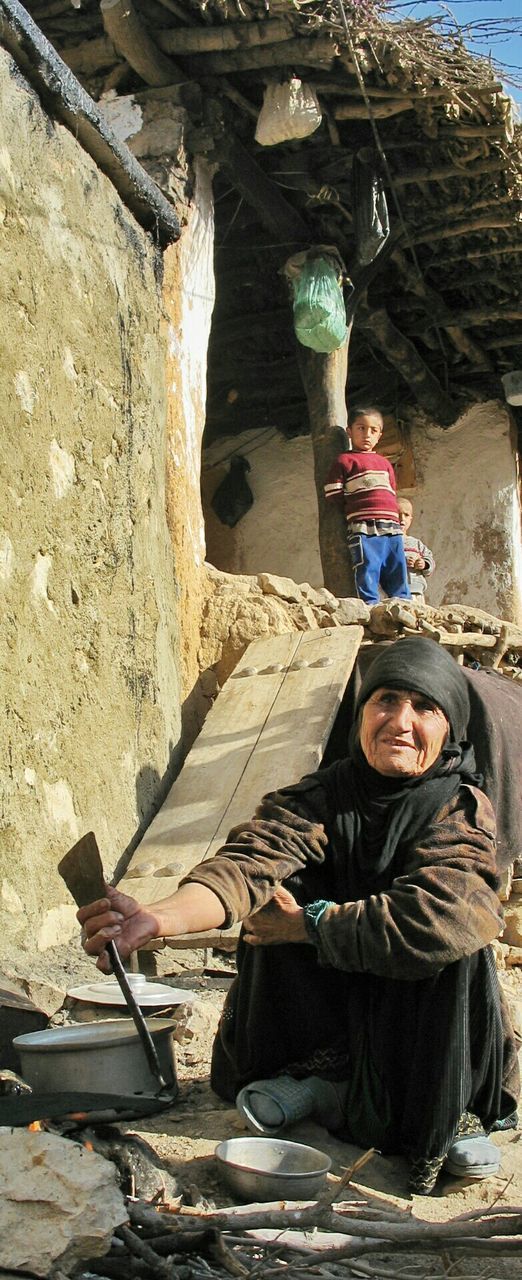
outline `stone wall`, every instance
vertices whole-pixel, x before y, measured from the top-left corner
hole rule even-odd
[[[161,291],[162,260],[150,237],[138,226],[110,184],[65,128],[52,122],[7,55],[0,50],[0,218],[2,225],[0,285],[1,366],[0,379],[3,412],[2,483],[0,489],[0,587],[4,628],[1,642],[4,696],[0,715],[3,756],[0,843],[0,955],[16,946],[44,948],[65,940],[74,925],[74,908],[54,868],[65,851],[87,829],[96,831],[107,870],[111,872],[149,814],[180,739],[180,584],[184,570],[175,563],[166,515],[165,472],[166,438],[165,356],[167,327]]]
[[[522,553],[516,453],[510,416],[505,404],[490,402],[473,406],[446,432],[419,418],[411,424],[410,436],[415,482],[404,490],[414,503],[413,534],[422,538],[435,554],[438,569],[429,583],[428,599],[433,605],[456,602],[478,607],[518,623],[522,612]],[[203,475],[209,560],[222,570],[249,575],[265,571],[319,586],[322,582],[318,543],[318,523],[310,437],[287,440],[273,427],[263,432],[248,432],[216,442],[205,455]],[[225,461],[234,450],[247,455],[251,468],[247,478],[254,495],[254,506],[232,530],[220,523],[210,507],[211,496],[229,466]]]

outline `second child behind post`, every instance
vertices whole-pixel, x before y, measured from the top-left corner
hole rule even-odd
[[[384,427],[381,411],[372,407],[356,407],[349,413],[348,428],[353,451],[340,454],[330,469],[325,486],[326,500],[342,503],[347,525],[347,543],[353,567],[356,593],[370,606],[379,602],[379,585],[389,597],[411,599],[397,500],[394,470],[388,459],[375,452]]]
[[[431,576],[435,568],[435,559],[432,551],[420,540],[410,535],[409,531],[413,517],[413,507],[411,501],[407,498],[399,497],[398,506],[411,594],[413,602],[421,602],[425,601],[426,585],[426,579]]]

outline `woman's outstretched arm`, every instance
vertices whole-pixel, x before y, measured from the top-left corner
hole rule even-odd
[[[102,971],[110,972],[110,964],[105,950],[107,941],[114,940],[123,960],[127,959],[131,953],[155,938],[176,936],[221,927],[225,921],[225,910],[218,896],[210,889],[203,885],[193,883],[182,885],[173,895],[145,907],[131,897],[108,885],[106,897],[80,909],[76,915],[82,927],[83,946],[88,955],[98,956],[97,964]]]

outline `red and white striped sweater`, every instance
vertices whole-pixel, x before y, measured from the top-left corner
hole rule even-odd
[[[388,459],[374,452],[349,452],[340,454],[330,469],[324,489],[326,500],[331,501],[342,501],[347,522],[351,524],[357,521],[374,520],[399,521],[394,470]]]

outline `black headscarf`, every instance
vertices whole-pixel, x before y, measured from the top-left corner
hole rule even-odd
[[[357,719],[350,735],[348,758],[330,772],[329,782],[334,784],[338,832],[347,848],[351,848],[363,893],[380,891],[399,871],[393,865],[398,846],[421,836],[423,831],[458,791],[463,781],[480,786],[481,778],[476,774],[473,748],[463,740],[469,714],[468,686],[465,677],[455,660],[438,644],[424,637],[411,637],[394,643],[376,657],[363,680],[356,705]],[[360,712],[371,694],[380,687],[410,690],[426,695],[444,711],[450,726],[449,738],[435,763],[423,774],[410,777],[387,777],[372,769],[362,751],[359,739]]]
[[[408,689],[424,694],[435,702],[444,712],[449,722],[453,741],[460,742],[465,736],[470,714],[468,683],[456,660],[439,644],[426,637],[419,636],[401,639],[380,652],[371,664],[362,682],[356,706],[358,712],[375,690],[380,687]]]

